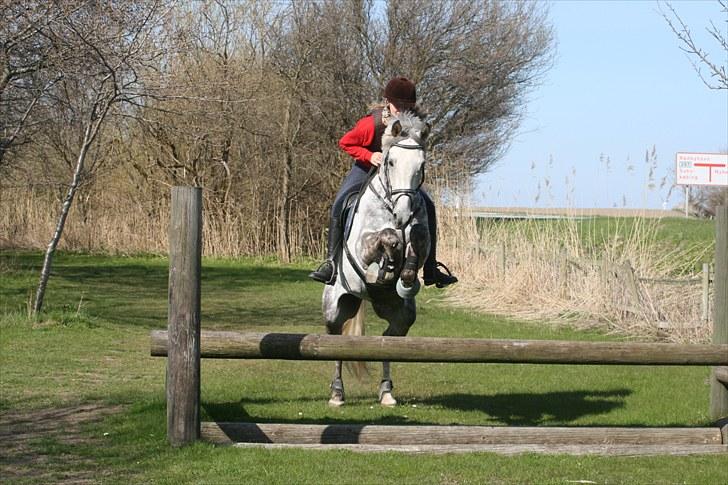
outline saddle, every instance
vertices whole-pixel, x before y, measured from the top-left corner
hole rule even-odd
[[[363,260],[364,268],[360,268],[345,245],[350,235],[360,192],[355,192],[346,197],[339,220],[343,237],[342,244],[337,250],[336,259],[341,262],[344,253],[359,275],[364,281],[368,289],[374,291],[378,288],[391,288],[395,285],[399,271],[402,267],[404,233],[400,234],[393,229],[386,229],[365,238]]]

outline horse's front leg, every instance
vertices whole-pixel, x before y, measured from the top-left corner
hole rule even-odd
[[[341,290],[335,286],[327,286],[324,291],[322,304],[327,333],[334,335],[341,335],[344,323],[358,312],[362,300],[349,294],[341,294]],[[331,394],[328,404],[333,407],[338,407],[343,405],[345,401],[344,388],[341,369],[342,367],[342,361],[335,361],[335,369],[333,378],[330,387]]]
[[[405,260],[397,286],[397,293],[404,299],[413,298],[419,290],[420,286],[417,277],[418,271],[423,265],[429,251],[429,230],[422,224],[415,224],[410,229],[410,241],[407,245],[406,249]]]

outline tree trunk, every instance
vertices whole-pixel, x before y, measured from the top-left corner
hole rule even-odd
[[[282,262],[289,263],[291,259],[290,236],[290,188],[293,165],[293,140],[294,136],[290,135],[291,113],[293,102],[292,93],[287,100],[287,108],[284,117],[282,130],[285,137],[284,160],[282,183],[281,187],[278,220],[278,254]]]
[[[284,169],[280,196],[279,213],[278,220],[279,246],[278,251],[281,261],[285,263],[289,263],[291,259],[290,236],[289,234],[290,230],[290,188],[292,168],[292,155],[289,149],[286,149]]]
[[[85,160],[89,149],[95,138],[111,104],[110,100],[105,103],[103,108],[96,118],[92,115],[84,133],[84,138],[77,159],[72,181],[62,205],[61,213],[58,220],[55,231],[48,245],[46,250],[39,283],[36,293],[33,311],[33,315],[40,313],[42,309],[45,293],[51,270],[53,258],[64,229],[65,223],[68,215],[82,176]]]

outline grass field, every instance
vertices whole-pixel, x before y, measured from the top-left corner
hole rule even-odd
[[[39,274],[41,254],[4,251],[0,256],[0,476],[4,483],[317,483],[414,483],[421,484],[498,483],[728,483],[728,457],[717,456],[615,458],[525,455],[507,457],[490,454],[415,456],[394,453],[358,454],[345,451],[274,451],[221,448],[201,443],[182,449],[169,449],[165,440],[164,359],[149,358],[149,331],[166,327],[167,260],[149,257],[114,257],[60,254],[56,261],[46,300],[47,315],[38,323],[26,319],[28,301]],[[708,368],[680,367],[394,364],[395,394],[401,404],[393,409],[382,409],[375,403],[379,369],[373,365],[371,381],[346,380],[348,405],[336,410],[326,406],[332,364],[267,361],[202,361],[202,419],[316,423],[613,426],[702,426],[708,424]],[[202,328],[267,331],[323,332],[319,306],[320,286],[306,279],[307,265],[282,266],[266,260],[204,260],[203,269]],[[451,309],[440,302],[442,292],[428,289],[419,298],[419,317],[410,335],[427,336],[601,340],[609,338],[598,334],[518,322]],[[380,334],[385,324],[371,316],[368,334]]]

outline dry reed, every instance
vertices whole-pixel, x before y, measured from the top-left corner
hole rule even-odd
[[[596,242],[588,222],[572,218],[556,221],[525,220],[516,223],[503,221],[480,224],[463,209],[441,208],[439,216],[439,257],[455,270],[461,282],[446,293],[445,300],[455,305],[525,320],[540,320],[584,329],[595,328],[623,336],[679,342],[706,342],[710,340],[711,322],[702,320],[700,281],[685,275],[679,276],[686,284],[674,284],[675,274],[681,274],[682,269],[710,256],[710,247],[692,247],[667,249],[656,237],[658,219],[637,219],[631,224],[618,219],[613,222],[609,235]],[[586,232],[580,231],[580,224],[588,227]]]
[[[76,202],[72,207],[59,246],[60,250],[117,254],[167,254],[167,230],[169,223],[170,200],[168,194],[155,200],[151,209],[133,197],[118,193],[97,198],[86,209]],[[11,188],[3,190],[0,206],[0,248],[45,249],[55,229],[61,204],[50,193]],[[256,219],[256,214],[243,210],[230,210],[223,214],[209,207],[205,200],[203,212],[203,252],[205,256],[226,257],[257,256],[275,254],[275,222],[260,218]],[[306,247],[317,256],[324,252],[322,235],[314,232],[308,224],[301,223],[291,226],[290,242],[291,254],[295,257],[306,256]],[[308,215],[301,209],[295,208],[292,221],[308,221]]]
[[[701,287],[699,283],[679,286],[644,280],[690,278],[680,270],[710,257],[710,248],[667,248],[656,239],[657,219],[638,219],[626,229],[624,220],[615,219],[608,236],[596,241],[594,236],[586,237],[575,219],[548,222],[491,223],[483,227],[453,200],[448,200],[448,194],[468,193],[468,186],[449,187],[446,181],[434,190],[447,205],[439,208],[439,258],[455,271],[461,282],[445,293],[446,300],[454,304],[485,312],[501,314],[525,320],[542,320],[586,328],[598,327],[621,335],[645,338],[660,338],[677,342],[704,342],[709,339],[710,323],[701,320]],[[61,250],[96,252],[115,254],[166,254],[169,199],[165,194],[142,201],[117,189],[82,204],[74,204],[61,241]],[[54,230],[60,203],[48,192],[11,188],[3,190],[0,206],[0,246],[44,250]],[[276,254],[274,231],[277,224],[262,217],[263,212],[216,211],[206,206],[204,212],[204,255],[209,256],[255,256]],[[295,213],[290,236],[292,257],[319,256],[324,252],[325,235],[314,230],[307,213]],[[632,288],[628,283],[632,271],[637,282]]]

